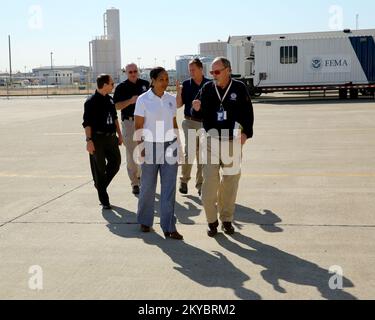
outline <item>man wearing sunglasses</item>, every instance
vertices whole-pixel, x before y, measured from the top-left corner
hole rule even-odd
[[[207,161],[203,169],[204,182],[202,189],[202,200],[209,226],[208,234],[211,238],[217,235],[219,226],[218,215],[222,223],[222,228],[225,233],[232,235],[235,231],[232,224],[234,218],[235,206],[241,174],[242,146],[253,136],[254,113],[250,96],[246,87],[242,82],[232,79],[231,72],[231,64],[228,59],[220,57],[213,61],[211,73],[215,81],[206,84],[201,90],[197,100],[193,102],[194,115],[203,117],[203,124],[206,134],[202,148],[206,154],[202,157]],[[221,177],[219,171],[223,171]]]
[[[127,64],[125,71],[128,79],[122,83],[118,85],[115,91],[114,98],[117,110],[122,112],[121,113],[124,141],[127,157],[127,169],[132,188],[132,193],[135,195],[139,195],[140,191],[140,182],[141,170],[140,166],[135,163],[133,155],[137,147],[137,142],[135,142],[133,137],[135,132],[134,115],[135,107],[138,97],[149,90],[150,85],[148,81],[139,79],[139,73],[138,66],[133,63],[128,65]]]

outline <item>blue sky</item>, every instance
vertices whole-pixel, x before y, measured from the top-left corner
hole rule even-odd
[[[13,69],[22,71],[50,63],[50,52],[54,51],[54,65],[81,64],[88,65],[88,42],[103,32],[102,16],[107,8],[114,7],[120,9],[121,21],[123,64],[134,61],[141,57],[141,66],[153,66],[156,57],[158,64],[173,68],[176,55],[194,53],[198,53],[198,43],[219,40],[227,41],[229,35],[259,34],[320,31],[326,31],[341,27],[355,28],[355,15],[360,14],[360,29],[375,28],[374,14],[375,10],[375,2],[371,0],[352,0],[332,1],[317,0],[308,3],[294,0],[284,1],[271,0],[267,1],[224,0],[208,1],[195,0],[174,2],[166,0],[150,1],[94,1],[82,0],[48,1],[42,0],[38,1],[14,0],[3,6],[0,12],[0,72],[8,69],[8,53],[7,38],[9,33],[12,37]],[[333,9],[336,13],[342,11],[343,15],[339,16],[329,12],[333,5],[340,10]]]

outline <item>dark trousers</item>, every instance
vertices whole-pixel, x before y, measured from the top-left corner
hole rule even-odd
[[[94,155],[90,155],[90,159],[91,169],[96,188],[98,192],[99,199],[102,205],[109,205],[110,203],[108,194],[107,189],[110,184],[115,176],[119,172],[121,164],[121,155],[118,143],[118,139],[115,135],[109,137],[102,135],[104,136],[97,136],[93,138],[94,145],[96,150]]]

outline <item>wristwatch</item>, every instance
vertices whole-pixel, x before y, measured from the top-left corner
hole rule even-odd
[[[86,142],[88,142],[92,141],[92,138],[86,138]]]

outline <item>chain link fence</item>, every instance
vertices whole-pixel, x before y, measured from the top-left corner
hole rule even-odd
[[[72,77],[29,77],[25,76],[24,78],[20,78],[0,77],[0,97],[7,97],[38,96],[46,97],[64,95],[88,95],[95,91],[96,85],[87,79],[82,79],[79,81],[73,81]]]

